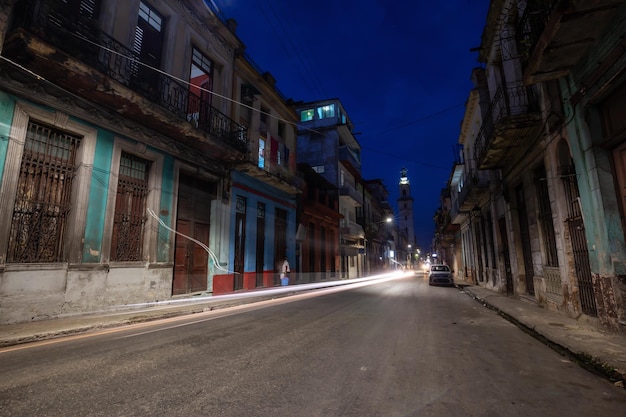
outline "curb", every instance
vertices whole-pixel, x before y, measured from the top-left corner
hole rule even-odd
[[[469,295],[473,299],[485,307],[495,312],[499,315],[559,354],[569,359],[582,368],[609,381],[614,385],[626,389],[626,375],[619,372],[611,365],[592,355],[584,352],[575,352],[563,345],[555,341],[550,339],[541,333],[525,324],[511,315],[494,306],[484,299],[471,292],[471,289],[467,289],[469,286],[460,285],[455,283],[455,287]]]

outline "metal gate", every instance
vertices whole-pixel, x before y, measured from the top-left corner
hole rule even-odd
[[[518,208],[518,213],[520,232],[522,251],[525,273],[527,293],[531,295],[535,296],[534,285],[534,269],[532,259],[529,224],[524,191],[522,184],[516,188],[516,192]]]
[[[514,289],[509,250],[508,237],[506,227],[506,221],[504,217],[502,217],[498,220],[502,244],[502,251],[504,259],[506,279],[506,291],[507,295],[514,295]]]
[[[587,244],[584,223],[580,206],[579,191],[574,166],[564,169],[564,174],[562,178],[568,205],[568,216],[567,221],[572,249],[582,311],[589,316],[597,317],[597,308],[595,299]]]

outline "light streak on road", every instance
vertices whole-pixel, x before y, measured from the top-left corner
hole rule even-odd
[[[278,287],[261,291],[238,294],[230,294],[219,296],[202,297],[204,301],[217,299],[222,300],[262,297],[287,293],[302,292],[291,296],[253,302],[245,304],[190,314],[125,325],[118,327],[93,331],[87,333],[36,342],[0,349],[0,354],[14,351],[27,349],[115,333],[130,332],[145,328],[145,331],[117,337],[121,338],[128,338],[194,324],[264,308],[298,301],[344,291],[391,281],[414,275],[413,272],[403,272],[397,272],[355,279],[296,285],[285,287]],[[192,304],[200,303],[199,297],[189,298],[190,299],[174,300],[178,303],[185,302]],[[162,302],[160,303],[146,303],[145,306],[166,305],[172,302]],[[169,323],[173,325],[155,328]],[[134,312],[142,310],[131,310]],[[194,320],[189,321],[192,316]]]

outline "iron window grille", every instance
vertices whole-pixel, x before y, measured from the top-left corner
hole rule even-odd
[[[76,167],[76,154],[81,138],[30,120],[26,134],[17,187],[15,204],[12,216],[7,256],[7,263],[65,262],[64,245],[68,215],[71,209],[71,189]]]
[[[146,220],[146,203],[149,192],[148,178],[149,180],[150,161],[128,154],[122,153],[121,157],[114,217],[112,245],[112,261],[142,261],[143,249],[143,239]]]

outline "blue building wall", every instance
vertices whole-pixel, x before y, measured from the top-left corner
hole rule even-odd
[[[274,253],[275,232],[275,209],[279,208],[287,211],[287,256],[292,264],[295,264],[296,244],[295,240],[296,230],[296,206],[295,197],[255,179],[234,171],[232,177],[233,182],[231,196],[231,215],[230,241],[235,242],[235,222],[236,210],[235,203],[237,195],[246,198],[246,227],[244,272],[254,272],[256,267],[256,241],[257,203],[261,202],[265,204],[266,221],[265,226],[265,236],[264,271],[274,270],[276,260],[283,255]],[[231,266],[234,264],[234,251],[231,246],[229,257]]]

